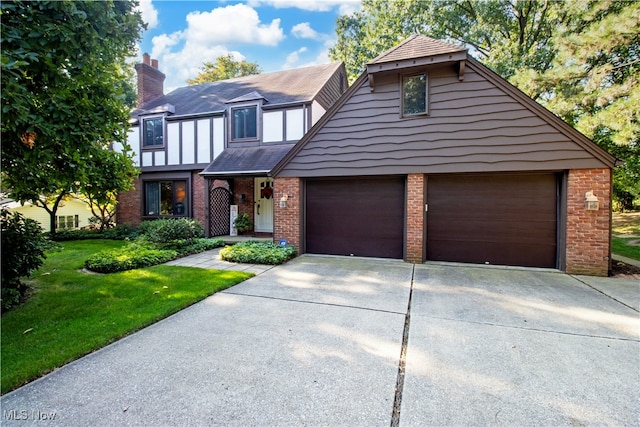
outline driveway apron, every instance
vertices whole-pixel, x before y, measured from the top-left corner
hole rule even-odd
[[[413,265],[397,261],[304,255],[208,298],[168,318],[2,397],[2,425],[93,426],[134,425],[156,426],[195,425],[247,426],[262,425],[382,426],[503,425],[638,425],[640,418],[640,322],[637,309],[640,289],[638,281],[598,280],[548,271],[429,264]]]
[[[409,339],[401,413],[402,425],[636,425],[640,423],[640,323],[632,302],[640,293],[640,283],[611,279],[594,281],[601,286],[599,290],[579,278],[556,272],[526,271],[455,266],[426,265],[417,266],[414,279]]]
[[[282,266],[272,269],[206,300],[3,397],[3,425],[25,425],[21,418],[31,421],[49,415],[42,425],[190,425],[388,425],[391,417],[405,317],[413,266],[399,261],[358,260],[302,256]]]

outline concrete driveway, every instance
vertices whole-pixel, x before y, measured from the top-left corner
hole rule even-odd
[[[227,290],[2,397],[2,425],[25,425],[25,421],[45,425],[306,425],[384,426],[397,423],[404,425],[638,425],[640,417],[640,282],[576,277],[555,272],[444,265],[412,265],[397,261],[309,256],[305,255]]]

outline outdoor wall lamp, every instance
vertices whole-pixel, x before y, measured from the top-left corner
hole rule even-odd
[[[245,194],[241,194],[240,193],[239,198],[240,203],[244,203],[246,198],[246,195]]]
[[[585,193],[585,209],[588,210],[598,210],[599,208],[599,203],[598,198],[594,195],[593,191],[589,191]]]
[[[288,207],[288,196],[289,195],[285,194],[280,198],[280,202],[279,204],[280,208],[284,208]]]

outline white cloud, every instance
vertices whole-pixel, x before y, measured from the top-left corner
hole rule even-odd
[[[158,12],[152,3],[152,0],[140,0],[137,8],[141,13],[143,21],[147,24],[147,29],[155,28],[158,24]]]
[[[258,14],[254,9],[244,4],[238,4],[214,9],[209,12],[192,12],[187,15],[188,28],[186,37],[190,40],[203,43],[223,43],[227,42],[244,43],[250,43],[275,46],[284,38],[283,30],[280,26],[280,19],[273,19],[269,25],[261,24]]]
[[[299,64],[299,55],[303,53],[307,52],[308,49],[305,47],[301,47],[301,48],[287,55],[285,63],[282,68],[283,69],[290,69],[295,68],[300,65]]]
[[[313,30],[308,22],[304,22],[295,25],[290,32],[297,38],[302,38],[316,40],[320,39],[321,35],[317,31]]]
[[[228,43],[275,46],[285,37],[283,30],[280,26],[280,19],[274,19],[267,25],[261,23],[257,12],[244,4],[237,5],[216,8],[208,12],[202,12],[198,11],[189,13],[186,18],[186,29],[169,34],[163,34],[153,37],[151,57],[159,60],[159,68],[166,76],[165,85],[165,93],[187,84],[187,80],[194,78],[199,72],[205,61],[212,61],[220,55],[232,54],[236,60],[242,60],[246,58],[238,51],[231,51],[227,48]]]
[[[253,7],[264,6],[271,6],[277,8],[296,8],[309,11],[314,11],[327,12],[338,6],[341,14],[344,14],[342,10],[349,11],[357,10],[360,8],[361,0],[249,0],[248,4]]]

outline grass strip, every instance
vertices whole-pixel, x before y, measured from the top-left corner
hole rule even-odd
[[[28,282],[33,288],[33,294],[27,302],[2,316],[1,377],[1,389],[3,394],[99,348],[170,315],[214,293],[234,285],[252,276],[248,273],[161,265],[147,268],[103,275],[82,271],[84,260],[92,254],[105,249],[116,249],[123,246],[125,241],[86,241],[64,242],[64,250],[49,253],[44,265]]]
[[[640,260],[640,246],[634,245],[629,245],[629,242],[636,241],[640,240],[639,238],[626,238],[612,237],[612,252],[616,254],[620,255],[637,260]]]

